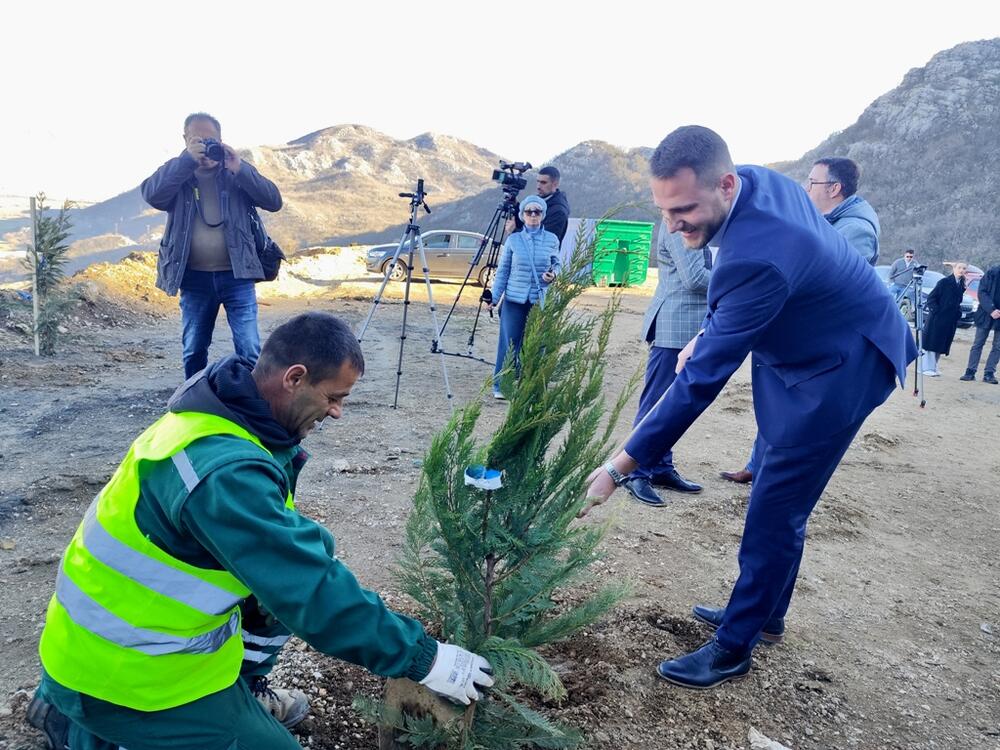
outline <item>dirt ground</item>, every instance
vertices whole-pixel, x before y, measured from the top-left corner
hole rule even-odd
[[[1000,748],[1000,499],[995,478],[1000,467],[1000,386],[959,382],[972,334],[961,331],[940,379],[927,380],[927,409],[920,410],[909,392],[898,391],[865,425],[814,513],[784,645],[757,649],[751,676],[709,692],[685,691],[655,679],[655,664],[699,645],[709,633],[688,616],[694,603],[724,604],[737,571],[736,558],[749,489],[721,481],[717,471],[741,467],[755,433],[747,365],[739,371],[716,402],[679,443],[674,454],[681,473],[706,485],[698,496],[669,495],[673,503],[663,511],[637,505],[620,492],[587,522],[611,521],[605,561],[595,570],[595,583],[632,580],[635,594],[606,620],[545,653],[562,675],[570,694],[561,705],[542,706],[551,715],[583,728],[591,748],[749,748],[751,727],[793,749]],[[37,642],[60,555],[88,504],[138,433],[156,418],[181,378],[179,320],[175,304],[149,288],[148,262],[135,261],[112,280],[93,273],[56,357],[37,360],[11,317],[0,322],[0,749],[43,749],[41,737],[24,724],[24,707],[38,680]],[[407,607],[391,576],[424,449],[449,414],[439,358],[430,354],[430,318],[422,289],[414,288],[398,411],[392,409],[402,307],[394,286],[379,307],[364,343],[368,369],[349,400],[342,420],[307,438],[312,459],[299,484],[298,508],[334,531],[341,555],[366,586],[381,591],[392,606]],[[311,696],[314,716],[299,731],[304,746],[325,749],[373,748],[376,734],[349,709],[355,693],[378,694],[381,680],[292,641],[273,679],[300,688]],[[359,272],[353,281],[295,279],[288,297],[269,291],[261,306],[262,334],[302,308],[329,310],[356,324],[365,319],[376,284]],[[637,337],[649,289],[628,290],[616,326],[606,388],[617,393],[646,355]],[[455,403],[477,398],[490,368],[478,361],[446,358]],[[463,349],[471,324],[471,291],[446,330],[445,348]],[[496,341],[497,322],[486,317],[480,326],[476,352],[491,360]],[[433,292],[442,318],[459,286],[436,282]],[[482,430],[494,429],[507,406],[487,400]],[[231,352],[229,333],[221,318],[212,356]],[[594,289],[580,303],[594,310],[607,303],[608,291]]]

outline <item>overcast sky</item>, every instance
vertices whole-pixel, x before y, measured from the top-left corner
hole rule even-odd
[[[833,132],[849,126],[874,99],[899,84],[907,71],[960,42],[1000,36],[1000,4],[994,0],[793,2],[692,2],[613,0],[609,2],[379,2],[332,3],[270,2],[56,2],[6,4],[0,14],[4,31],[0,54],[4,79],[0,120],[0,195],[27,195],[44,190],[52,197],[99,201],[131,188],[182,147],[181,126],[186,113],[204,109],[222,120],[225,141],[234,146],[277,145],[330,125],[360,122],[401,140],[429,131],[460,137],[511,159],[540,163],[584,140],[600,139],[622,147],[652,146],[677,125],[696,123],[715,128],[728,141],[735,161],[758,163],[797,158]]]

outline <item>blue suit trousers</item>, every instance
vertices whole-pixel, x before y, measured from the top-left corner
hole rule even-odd
[[[771,619],[785,617],[792,596],[802,555],[808,518],[839,463],[863,423],[864,418],[821,442],[782,448],[771,446],[759,432],[755,444],[755,470],[739,557],[740,572],[717,634],[718,643],[724,648],[741,653],[751,650],[756,643],[765,624]]]
[[[676,377],[675,369],[680,349],[651,346],[649,352],[643,388],[633,426],[637,425],[655,405],[674,381]],[[669,472],[673,469],[672,450],[668,450],[655,465],[647,466],[639,466],[630,476],[649,479],[653,475]]]

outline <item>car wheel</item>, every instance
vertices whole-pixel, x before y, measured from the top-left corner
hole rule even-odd
[[[492,283],[496,273],[496,269],[488,266],[483,266],[478,273],[478,281],[479,285],[485,288]]]
[[[389,274],[390,281],[403,281],[406,277],[406,265],[402,262],[397,261]],[[385,275],[388,270],[391,263],[391,258],[382,265],[382,274]]]

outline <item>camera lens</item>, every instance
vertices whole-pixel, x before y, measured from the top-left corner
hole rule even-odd
[[[221,143],[213,139],[205,139],[203,142],[205,147],[204,156],[209,159],[218,162],[222,162],[225,157],[225,153]]]

